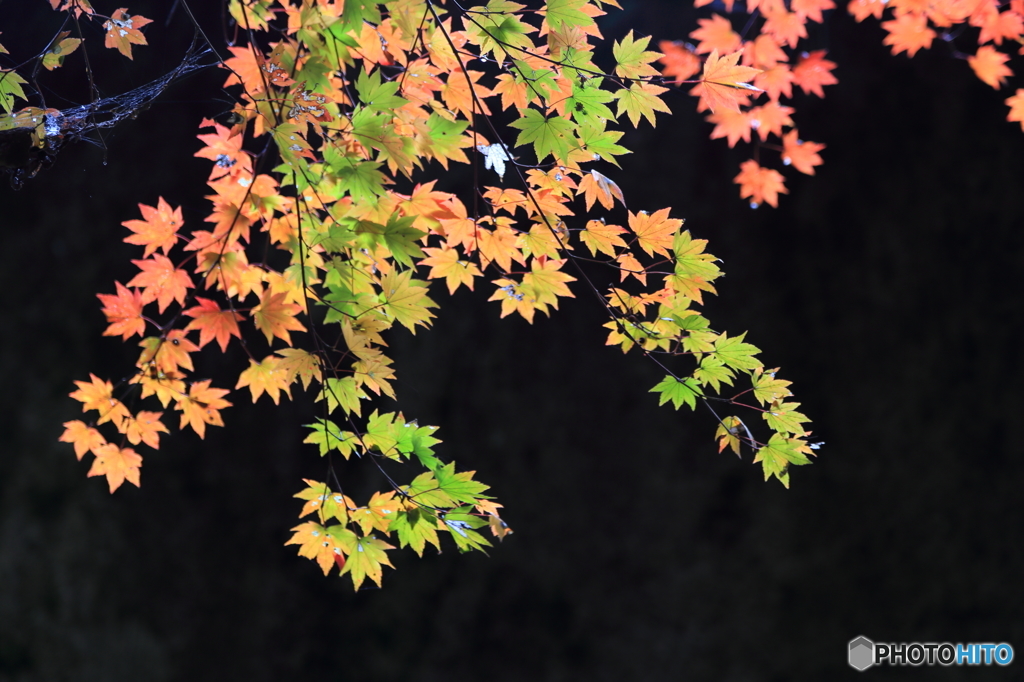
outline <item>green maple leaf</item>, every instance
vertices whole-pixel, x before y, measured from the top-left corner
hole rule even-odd
[[[342,575],[349,573],[357,591],[366,577],[375,582],[379,588],[381,584],[383,564],[393,568],[385,552],[395,547],[383,541],[372,536],[358,537],[351,531],[344,529],[331,533],[332,526],[328,531],[336,545],[340,546],[347,555],[344,567],[340,570]]]
[[[592,17],[580,10],[587,4],[587,0],[549,0],[546,4],[545,12],[548,25],[551,29],[556,31],[562,28],[563,24],[582,27],[590,26],[595,23]]]
[[[423,258],[425,255],[416,242],[427,233],[411,226],[415,220],[415,216],[400,217],[397,213],[391,213],[387,225],[382,225],[369,221],[359,221],[356,228],[356,233],[366,238],[365,247],[372,247],[374,243],[383,243],[391,253],[395,261],[404,265],[411,267],[413,263],[412,257]]]
[[[758,449],[753,461],[762,463],[765,478],[766,482],[770,476],[776,476],[785,487],[789,488],[789,476],[788,469],[790,464],[799,465],[811,464],[809,460],[804,453],[808,446],[802,440],[795,438],[787,438],[780,434],[774,434],[767,444]]]
[[[393,110],[408,104],[408,100],[401,97],[396,94],[399,87],[399,82],[381,82],[381,70],[375,70],[371,75],[365,71],[361,71],[355,85],[361,101],[365,107],[379,111]]]
[[[410,484],[403,489],[403,493],[419,504],[435,508],[446,508],[454,505],[452,498],[440,488],[434,473],[430,472],[424,472],[416,477]]]
[[[428,310],[438,305],[427,296],[427,287],[425,282],[412,279],[412,269],[401,272],[393,269],[381,278],[381,291],[379,298],[385,312],[414,333],[416,325],[428,326],[430,319],[435,316]]]
[[[532,49],[534,44],[526,34],[537,31],[534,27],[525,24],[513,13],[523,9],[523,5],[500,0],[496,2],[492,0],[486,8],[474,8],[483,12],[472,15],[472,20],[466,20],[466,31],[473,41],[479,45],[481,57],[493,51],[495,59],[499,62],[503,61],[507,53],[506,47],[520,48],[525,51]],[[512,50],[513,54],[522,54],[519,50]]]
[[[439,468],[435,473],[439,488],[454,501],[474,504],[480,499],[491,499],[482,493],[490,487],[472,479],[474,471],[454,472],[455,463],[451,462],[443,467]]]
[[[763,412],[763,417],[770,427],[774,430],[781,433],[788,433],[800,435],[806,431],[801,425],[805,422],[810,421],[806,416],[796,410],[801,403],[785,403],[776,401],[771,404],[767,411]]]
[[[605,131],[605,121],[591,122],[582,124],[577,132],[579,136],[579,147],[595,156],[595,160],[599,159],[607,161],[615,165],[620,166],[615,156],[631,153],[629,150],[615,143],[625,134],[620,131]]]
[[[690,377],[680,380],[669,374],[650,391],[660,393],[659,406],[671,400],[677,411],[684,402],[692,409],[696,409],[696,398],[702,397],[702,393],[696,380]]]
[[[613,55],[616,62],[615,74],[623,78],[634,79],[660,75],[657,70],[649,64],[662,56],[659,52],[645,51],[650,41],[650,37],[644,37],[634,41],[632,29],[621,41],[616,41],[613,45]]]
[[[724,383],[728,385],[732,385],[735,376],[731,369],[727,367],[718,359],[711,355],[703,357],[700,366],[694,371],[694,377],[704,386],[711,385],[717,393],[720,391],[720,384]]]
[[[599,79],[589,79],[584,86],[578,86],[574,84],[572,95],[566,100],[566,109],[579,124],[588,123],[599,125],[601,121],[615,119],[613,112],[604,103],[614,100],[614,94],[600,88]]]
[[[645,82],[633,82],[628,89],[621,89],[615,93],[615,97],[618,101],[617,113],[618,117],[626,113],[634,127],[638,126],[641,116],[646,118],[652,126],[656,125],[655,112],[671,113],[669,107],[657,96],[668,89]]]
[[[407,511],[400,511],[389,526],[389,531],[396,531],[401,548],[410,547],[421,557],[423,550],[428,542],[440,550],[440,544],[436,529],[436,515],[429,510],[416,507]]]
[[[532,142],[538,162],[543,162],[548,155],[553,155],[556,159],[563,160],[568,156],[569,146],[574,127],[570,121],[557,116],[547,118],[540,111],[531,108],[527,110],[524,116],[510,125],[521,130],[516,142],[516,146],[521,146]]]
[[[713,354],[726,365],[736,369],[751,371],[762,367],[762,363],[753,356],[761,351],[758,348],[750,344],[743,342],[746,332],[736,337],[728,338],[724,331],[715,342]]]
[[[317,401],[326,398],[329,412],[333,412],[339,405],[346,414],[353,413],[359,416],[361,412],[360,400],[368,397],[356,383],[354,377],[345,377],[340,379],[336,378],[328,378],[324,383],[324,389],[317,396]]]
[[[356,439],[353,433],[341,430],[336,424],[329,420],[317,419],[317,423],[305,425],[314,431],[306,437],[303,442],[318,445],[321,456],[333,449],[339,450],[347,459],[353,450]]]
[[[472,507],[466,506],[445,514],[441,517],[461,553],[475,549],[483,550],[483,546],[491,546],[491,543],[474,530],[488,524],[478,516],[469,513]]]

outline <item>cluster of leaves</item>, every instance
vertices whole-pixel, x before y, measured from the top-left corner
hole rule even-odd
[[[871,16],[881,20],[888,9],[892,18],[881,24],[888,34],[882,42],[890,46],[894,55],[904,52],[911,58],[919,49],[929,49],[937,38],[949,46],[954,57],[965,60],[980,80],[998,91],[1014,73],[1006,64],[1011,56],[995,46],[1024,46],[1024,0],[1012,0],[1007,3],[994,0],[851,0],[847,9],[860,22]],[[1017,89],[1015,94],[1004,101],[1011,108],[1006,119],[1011,122],[1019,122],[1024,130],[1024,89]],[[960,50],[956,44],[975,37],[977,46],[974,55]],[[1024,47],[1020,47],[1017,54],[1024,54]]]
[[[315,513],[288,541],[325,570],[337,565],[359,587],[367,576],[379,585],[392,538],[419,553],[446,533],[463,552],[490,544],[476,529],[488,526],[498,539],[509,532],[485,486],[434,455],[434,429],[378,409],[364,416],[363,400],[396,397],[384,333],[398,324],[414,333],[434,318],[428,280],[443,279],[449,294],[488,276],[501,316],[549,314],[578,279],[601,300],[609,314],[607,344],[640,351],[667,373],[653,390],[663,403],[710,406],[718,422],[719,449],[752,447],[765,475],[789,484],[789,466],[807,464],[814,449],[786,382],[765,369],[745,337],[715,331],[697,308],[721,273],[715,259],[666,207],[653,212],[627,210],[622,190],[606,175],[624,153],[618,121],[656,123],[656,112],[667,112],[647,38],[625,37],[613,45],[614,67],[603,71],[594,61],[592,40],[602,37],[595,21],[614,0],[550,0],[537,10],[506,0],[467,9],[421,0],[301,0],[229,0],[228,10],[248,41],[230,48],[225,86],[237,102],[224,124],[203,119],[197,156],[211,160],[209,228],[183,233],[182,213],[160,197],[156,206],[140,204],[142,219],[125,221],[126,241],[143,249],[136,276],[100,298],[109,324],[105,335],[143,338],[134,375],[117,385],[94,376],[71,394],[94,419],[69,421],[61,439],[96,457],[89,475],[106,475],[112,492],[126,479],[138,486],[142,457],[127,445],[157,447],[166,428],[161,411],[133,409],[143,399],[180,412],[179,427],[204,435],[207,426],[221,426],[228,390],[195,375],[191,355],[214,343],[222,352],[235,343],[250,357],[234,388],[248,388],[253,402],[265,394],[276,403],[298,382],[314,391],[324,410],[306,440],[329,459],[328,482],[306,480],[300,517]],[[749,79],[736,54],[719,59],[713,51],[698,86],[708,106],[733,101]],[[354,455],[376,467],[389,487],[360,506],[344,492],[329,458]],[[464,197],[437,189],[436,171],[453,163],[473,164],[490,183],[469,187]],[[759,417],[770,438],[759,440],[740,416],[719,416],[715,404]],[[412,463],[422,469],[407,485],[395,481],[394,463]],[[713,396],[742,376],[750,385],[730,397]],[[602,265],[610,281],[599,284],[581,263]],[[120,441],[109,443],[98,428],[110,422]],[[497,110],[505,111],[509,126],[498,126]],[[268,351],[253,351],[261,334]]]
[[[824,96],[823,87],[838,82],[832,71],[837,65],[826,58],[826,50],[805,51],[808,22],[823,23],[825,12],[836,7],[831,0],[754,0],[745,3],[726,0],[721,6],[727,17],[714,12],[709,19],[698,19],[699,28],[689,34],[696,44],[674,41],[660,41],[657,59],[662,65],[664,77],[680,84],[698,82],[690,93],[700,97],[697,107],[714,126],[711,139],[726,138],[731,148],[741,140],[752,145],[752,158],[742,163],[734,182],[740,185],[740,197],[749,199],[752,209],[764,203],[777,207],[779,194],[788,194],[783,174],[761,159],[761,149],[777,152],[780,164],[812,176],[823,161],[819,153],[825,144],[802,140],[793,118],[794,85],[806,95]],[[703,67],[705,72],[727,61],[734,79],[731,90],[722,90],[723,98],[708,98],[701,82],[689,80]],[[709,5],[713,0],[696,0],[695,7]],[[734,19],[742,29],[740,33],[735,30]]]
[[[813,176],[825,144],[802,140],[793,119],[794,85],[806,95],[824,96],[823,87],[839,82],[832,72],[837,64],[825,58],[826,49],[806,50],[809,22],[821,24],[835,5],[832,0],[694,0],[695,8],[713,4],[728,16],[713,13],[710,18],[698,20],[699,27],[688,35],[696,44],[677,41],[660,40],[658,58],[665,79],[673,79],[675,84],[698,83],[691,93],[701,97],[697,111],[708,111],[707,120],[715,125],[710,138],[726,138],[731,148],[740,140],[753,145],[752,158],[744,162],[734,181],[740,185],[740,197],[749,198],[752,209],[763,203],[776,207],[779,195],[788,193],[783,175],[778,170],[762,165],[761,148],[779,152],[781,164]],[[860,22],[871,16],[880,20],[888,9],[892,17],[881,24],[888,34],[883,41],[895,55],[904,52],[911,57],[921,49],[930,47],[937,38],[950,47],[954,57],[966,60],[980,80],[998,90],[1013,73],[1006,64],[1011,57],[994,46],[1024,45],[1024,0],[1005,2],[997,0],[850,0],[846,9]],[[705,91],[707,71],[728,59],[733,91],[723,91],[724,98],[708,98]],[[1010,109],[1006,120],[1024,125],[1024,88],[1005,100]],[[955,46],[972,28],[977,29],[977,48],[974,54],[962,52]],[[688,80],[701,70],[703,62],[705,74],[700,81]],[[768,100],[755,105],[762,93]]]

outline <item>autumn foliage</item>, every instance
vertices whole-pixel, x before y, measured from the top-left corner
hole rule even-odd
[[[837,8],[833,0],[695,0],[694,7],[713,6],[711,17],[698,19],[699,27],[688,35],[694,42],[662,40],[659,44],[662,75],[676,84],[697,83],[691,94],[700,96],[698,111],[707,111],[706,120],[714,125],[710,138],[725,138],[731,148],[741,141],[752,144],[752,159],[743,162],[734,180],[740,187],[740,194],[754,209],[764,203],[776,207],[780,194],[788,194],[784,175],[762,158],[762,150],[778,153],[777,160],[803,174],[814,175],[826,144],[802,140],[793,117],[800,96],[825,97],[824,86],[837,84],[835,63],[826,58],[827,53],[808,36],[809,24],[822,24],[830,11]],[[858,20],[890,18],[880,24],[887,34],[883,41],[896,54],[912,57],[920,50],[930,48],[936,40],[953,47],[953,56],[966,61],[980,80],[998,90],[1014,72],[1006,65],[1011,55],[997,48],[1024,45],[1024,2],[1017,0],[1007,3],[987,0],[850,0],[845,9]],[[1011,108],[1006,120],[1024,125],[1024,88],[1004,101]],[[719,88],[710,89],[708,71],[719,73],[728,59],[729,77],[717,80]],[[976,38],[977,46],[973,54],[960,49],[969,50]],[[703,69],[702,78],[694,78]]]
[[[381,472],[385,487],[364,500],[351,498],[329,464],[327,480],[307,479],[295,496],[304,502],[289,543],[327,572],[336,567],[358,587],[367,579],[379,584],[395,544],[421,553],[446,537],[461,550],[482,549],[510,532],[486,486],[435,453],[436,430],[393,411],[395,368],[387,353],[387,332],[398,324],[415,333],[429,327],[441,295],[486,286],[499,314],[533,320],[584,289],[597,293],[608,315],[605,343],[641,353],[666,374],[650,391],[674,407],[706,405],[717,425],[718,450],[752,451],[764,474],[788,485],[791,465],[807,465],[815,447],[787,382],[765,367],[744,335],[716,330],[699,309],[722,273],[715,259],[668,206],[649,210],[631,206],[613,178],[624,154],[619,125],[656,125],[671,82],[688,83],[721,138],[765,143],[774,135],[782,162],[813,175],[823,145],[800,140],[787,105],[795,85],[818,96],[835,80],[823,50],[791,58],[808,20],[821,21],[830,0],[746,7],[766,16],[758,36],[744,41],[718,13],[700,23],[696,48],[665,42],[657,53],[632,32],[614,41],[610,63],[599,63],[593,48],[602,37],[596,20],[618,4],[613,0],[552,0],[532,8],[505,0],[467,9],[427,0],[280,0],[229,0],[226,7],[241,37],[218,62],[235,105],[221,117],[199,121],[195,156],[209,160],[209,214],[201,224],[185,225],[178,203],[159,196],[139,204],[137,217],[124,221],[126,242],[139,248],[135,275],[98,295],[109,335],[138,346],[134,372],[118,384],[92,375],[71,393],[86,416],[66,423],[62,437],[80,458],[93,455],[89,476],[105,476],[111,493],[127,480],[138,487],[143,462],[174,426],[204,437],[208,427],[222,427],[224,410],[241,400],[291,398],[293,390],[312,391],[321,408],[308,426],[310,451],[331,459],[357,457]],[[130,58],[151,21],[121,8],[104,17],[85,0],[50,0],[54,9],[103,26],[106,45]],[[196,373],[192,357],[237,345],[249,356],[233,385],[218,386]],[[773,205],[786,190],[781,174],[751,159],[738,176],[744,198]],[[472,164],[481,183],[452,192],[437,190],[437,176],[453,164]],[[9,114],[23,82],[10,70],[0,100]]]

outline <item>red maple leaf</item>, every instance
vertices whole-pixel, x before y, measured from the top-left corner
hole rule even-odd
[[[212,340],[216,340],[220,346],[222,351],[226,351],[231,336],[242,338],[237,322],[244,317],[235,311],[223,311],[215,301],[197,296],[198,305],[184,311],[184,314],[195,319],[186,326],[186,330],[198,329],[200,333],[199,348],[203,347]]]

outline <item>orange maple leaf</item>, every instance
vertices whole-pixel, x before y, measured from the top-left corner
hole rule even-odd
[[[102,475],[106,476],[111,494],[126,480],[138,487],[140,486],[140,469],[142,465],[142,457],[130,448],[121,448],[114,444],[110,443],[97,447],[94,453],[96,457],[87,475],[89,477]]]
[[[175,408],[182,411],[179,428],[183,428],[188,424],[201,438],[205,438],[205,425],[224,426],[219,410],[230,407],[231,403],[222,398],[229,392],[224,389],[210,388],[210,379],[191,384],[188,394],[179,396]]]
[[[789,193],[784,184],[784,179],[782,175],[773,169],[763,168],[754,160],[749,160],[741,163],[741,173],[734,178],[734,182],[741,185],[741,198],[751,198],[751,208],[757,208],[761,203],[766,202],[773,207],[777,207],[778,193]]]
[[[683,220],[667,218],[671,209],[667,207],[651,214],[642,211],[635,214],[628,212],[628,224],[630,228],[637,236],[637,242],[648,255],[656,253],[668,256],[675,235],[683,224]]]
[[[152,361],[159,372],[166,374],[175,374],[179,366],[191,371],[194,369],[189,353],[198,351],[199,347],[186,337],[186,331],[181,329],[173,329],[168,332],[164,338],[156,337],[148,337],[138,344],[144,349],[137,364],[138,367],[143,367]]]
[[[766,34],[761,34],[753,41],[745,41],[742,61],[742,65],[763,69],[770,69],[780,62],[789,62],[789,57],[773,36]]]
[[[793,108],[780,105],[776,101],[771,101],[766,104],[752,109],[749,112],[751,127],[756,129],[762,141],[766,141],[769,134],[774,134],[782,138],[782,126],[794,126],[793,122],[789,115],[795,112]]]
[[[154,449],[159,449],[159,432],[169,433],[168,429],[161,421],[162,412],[146,411],[141,411],[135,416],[126,418],[120,429],[131,444],[136,445],[141,442]]]
[[[424,252],[428,254],[428,258],[423,258],[419,263],[432,267],[426,278],[433,279],[444,277],[450,294],[454,293],[460,285],[466,285],[471,291],[474,286],[474,278],[482,275],[481,271],[475,264],[460,259],[460,253],[455,249],[443,248],[423,248]]]
[[[986,45],[979,48],[975,56],[968,56],[968,62],[978,78],[995,89],[999,89],[1005,82],[1006,78],[1013,75],[1012,70],[1004,64],[1009,60],[1009,56],[998,51],[990,45]]]
[[[991,41],[1000,46],[1005,39],[1018,42],[1024,30],[1024,18],[1014,10],[999,12],[994,2],[993,3],[983,5],[984,9],[975,12],[970,21],[971,25],[980,26],[981,30],[977,42],[981,44]]]
[[[96,410],[101,414],[96,424],[100,424],[111,421],[118,426],[125,417],[131,415],[122,402],[113,398],[113,385],[108,381],[102,380],[90,373],[91,382],[75,381],[79,389],[69,394],[70,397],[83,403],[83,411]]]
[[[240,374],[236,389],[249,386],[254,404],[264,391],[272,398],[275,404],[279,404],[279,398],[282,391],[291,399],[289,386],[294,376],[287,369],[281,366],[282,359],[274,355],[269,355],[260,362],[250,359],[250,367]]]
[[[731,53],[742,48],[742,38],[733,30],[731,22],[727,19],[714,13],[710,19],[698,19],[699,28],[693,31],[689,35],[700,42],[694,51],[698,54],[713,52],[726,53]]]
[[[761,93],[760,89],[749,84],[750,80],[760,73],[759,69],[737,65],[743,51],[738,51],[720,58],[717,51],[712,51],[705,62],[703,76],[691,93],[702,97],[702,101],[713,111],[718,107],[739,111],[740,104],[746,104],[751,93]]]
[[[873,16],[877,19],[881,19],[886,6],[885,0],[851,0],[847,7],[849,13],[854,16],[857,22],[861,22],[869,16]]]
[[[839,83],[837,79],[831,72],[837,66],[834,62],[824,59],[827,50],[817,50],[803,55],[800,60],[792,69],[793,82],[801,87],[805,94],[814,94],[821,98],[825,96],[821,86]]]
[[[203,347],[215,338],[223,351],[225,352],[231,336],[241,338],[238,321],[244,319],[242,315],[231,310],[223,311],[215,301],[197,296],[196,301],[200,304],[184,311],[185,315],[195,318],[184,328],[187,330],[198,329],[200,333],[199,349]]]
[[[59,441],[73,444],[77,458],[81,460],[86,452],[93,451],[107,442],[97,429],[88,426],[79,419],[63,423],[66,431],[60,436]]]
[[[287,345],[291,345],[289,330],[305,331],[305,326],[295,317],[303,309],[300,305],[286,302],[286,294],[267,291],[261,298],[261,303],[252,309],[251,314],[257,328],[264,333],[269,344],[275,336],[282,338]]]
[[[183,306],[188,289],[194,286],[188,273],[183,270],[175,268],[170,259],[163,255],[155,254],[149,259],[131,261],[143,271],[127,283],[127,286],[137,286],[143,288],[142,295],[143,304],[157,300],[159,312],[163,313],[173,299]]]
[[[673,77],[676,85],[680,84],[698,72],[701,67],[701,60],[688,45],[679,41],[664,41],[659,41],[659,50],[664,54],[657,60],[664,65],[663,75],[667,77]]]
[[[592,171],[583,177],[578,186],[577,195],[584,193],[588,212],[592,207],[596,199],[605,209],[612,210],[615,197],[625,206],[623,193],[617,184],[596,170]]]
[[[883,28],[890,33],[883,39],[883,44],[892,46],[892,54],[896,55],[905,50],[911,58],[920,48],[929,48],[936,35],[935,31],[927,27],[927,17],[923,14],[914,14],[907,13],[899,15],[896,19],[881,23]]]
[[[729,147],[734,147],[738,140],[742,139],[746,142],[750,142],[752,120],[748,112],[726,109],[722,109],[717,112],[711,114],[707,117],[707,121],[716,125],[710,135],[711,139],[727,138]]]
[[[199,127],[214,127],[216,133],[196,135],[206,146],[193,155],[214,161],[214,166],[211,172],[210,179],[215,179],[225,175],[236,175],[244,171],[251,177],[253,173],[251,156],[242,150],[243,136],[238,134],[234,131],[208,119],[204,119]]]
[[[835,3],[831,0],[792,0],[791,7],[796,14],[802,18],[807,18],[817,23],[823,23],[823,19],[822,12],[835,8]]]
[[[822,160],[818,152],[825,148],[825,144],[800,140],[798,135],[798,131],[794,128],[783,137],[784,148],[782,158],[784,165],[791,165],[800,172],[810,175],[815,175],[814,166],[823,164]]]
[[[310,520],[290,530],[295,532],[285,545],[295,544],[300,545],[298,555],[308,558],[315,559],[326,576],[333,565],[344,566],[344,557],[340,548],[336,546],[324,527]],[[333,529],[339,526],[332,526]]]
[[[160,196],[156,208],[139,203],[139,207],[144,220],[130,220],[122,222],[123,226],[128,227],[134,234],[124,238],[125,243],[140,245],[146,247],[142,258],[147,258],[159,248],[166,256],[179,238],[177,231],[183,224],[181,206],[172,210],[170,205]]]
[[[580,234],[580,238],[595,257],[599,251],[613,257],[616,255],[615,247],[627,247],[626,243],[619,235],[626,233],[625,229],[617,225],[606,224],[601,220],[590,220]]]
[[[1007,116],[1007,120],[1011,122],[1017,122],[1021,124],[1022,130],[1024,130],[1024,89],[1017,89],[1016,93],[1005,100],[1005,104],[1010,107],[1010,111]]]
[[[143,335],[146,323],[142,316],[143,303],[141,293],[137,290],[130,290],[119,282],[115,282],[117,289],[117,294],[96,294],[103,304],[102,312],[106,315],[109,327],[103,332],[103,336],[115,336],[121,334],[124,341],[134,334]]]
[[[630,251],[626,251],[615,257],[620,270],[620,281],[625,281],[626,278],[631,275],[646,286],[647,273],[643,266]]]
[[[807,38],[805,22],[804,18],[792,12],[787,12],[783,10],[766,15],[767,19],[762,29],[763,32],[774,37],[780,45],[787,44],[791,48],[795,48],[801,38]]]
[[[772,101],[777,102],[782,95],[788,98],[792,98],[792,84],[795,78],[789,66],[783,63],[779,63],[757,75],[754,80],[754,85],[765,92]]]
[[[147,44],[145,37],[138,29],[153,21],[142,16],[129,16],[126,8],[121,8],[114,11],[110,19],[103,24],[103,28],[107,31],[105,38],[105,47],[118,49],[123,55],[133,60],[131,44],[143,45]]]

